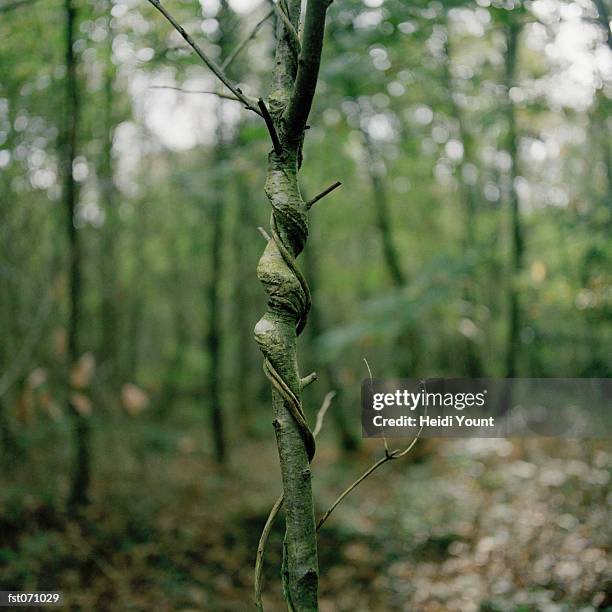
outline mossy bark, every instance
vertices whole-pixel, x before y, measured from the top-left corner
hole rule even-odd
[[[288,608],[298,610],[313,610],[317,608],[318,565],[313,503],[308,454],[301,430],[282,395],[273,386],[272,395],[273,421],[277,441],[285,499],[286,530],[283,578]],[[301,398],[300,378],[297,360],[296,331],[304,309],[305,299],[303,288],[281,253],[275,240],[270,240],[258,264],[257,273],[269,296],[267,311],[255,327],[255,338],[263,354],[296,397]],[[273,222],[283,243],[294,258],[302,251],[308,233],[306,204],[300,194],[297,179],[297,155],[289,155],[283,159],[273,152],[270,156],[266,192],[273,208]]]

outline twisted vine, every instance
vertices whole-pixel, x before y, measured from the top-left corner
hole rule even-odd
[[[289,610],[309,611],[317,609],[318,566],[310,465],[315,453],[315,440],[306,420],[301,400],[301,389],[313,377],[300,378],[297,360],[297,338],[305,327],[311,300],[308,285],[296,264],[296,259],[303,249],[308,236],[308,205],[300,193],[297,176],[302,159],[302,144],[316,86],[321,56],[326,11],[332,0],[311,0],[306,4],[302,41],[298,35],[302,0],[279,0],[280,16],[277,38],[273,89],[268,97],[271,113],[261,99],[258,104],[275,148],[270,154],[265,190],[272,209],[270,228],[271,237],[258,263],[257,274],[268,296],[268,309],[255,327],[254,335],[264,358],[264,371],[272,386],[273,424],[275,428],[283,483],[283,498],[278,500],[262,536],[264,541],[274,516],[284,499],[286,514],[282,572],[283,590]],[[256,570],[256,594],[260,586]],[[256,596],[256,604],[261,609],[261,599]],[[261,555],[258,549],[258,564],[261,569]]]
[[[308,236],[308,206],[301,195],[297,178],[297,156],[273,151],[269,154],[269,168],[265,186],[265,192],[272,208],[269,239],[257,267],[257,275],[268,296],[267,311],[256,325],[253,333],[264,358],[263,365],[264,372],[298,429],[304,444],[308,464],[312,461],[316,449],[314,436],[307,422],[301,399],[301,388],[306,383],[301,380],[297,364],[295,342],[305,327],[311,304],[310,291],[306,280],[297,265],[296,258],[302,251]],[[261,573],[264,545],[272,522],[283,502],[284,494],[276,501],[262,537],[264,543],[258,551],[255,573],[255,597],[257,607],[261,609]],[[287,568],[283,563],[283,583],[288,603],[292,601],[286,576]],[[278,433],[282,424],[276,417],[273,422]],[[310,478],[309,470],[303,478]]]
[[[307,206],[300,193],[297,178],[297,170],[288,169],[287,160],[273,151],[270,155],[270,166],[265,191],[272,207],[270,223],[270,239],[258,265],[258,277],[268,295],[268,309],[255,328],[255,338],[264,356],[264,372],[275,390],[279,393],[297,425],[304,440],[309,462],[314,458],[315,448],[314,437],[307,423],[300,397],[300,380],[286,371],[294,364],[288,364],[284,354],[279,354],[278,320],[295,322],[295,337],[300,335],[305,326],[311,305],[310,291],[306,280],[296,263],[296,258],[303,249],[308,235]]]

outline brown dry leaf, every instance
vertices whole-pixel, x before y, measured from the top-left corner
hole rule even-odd
[[[90,383],[95,370],[95,357],[91,352],[87,352],[80,357],[73,369],[71,373],[71,383],[74,389],[85,389]]]
[[[88,397],[81,393],[71,393],[70,400],[72,405],[78,413],[82,416],[88,416],[91,414],[93,406],[92,403]]]
[[[137,386],[131,383],[127,383],[122,386],[121,393],[121,399],[124,407],[129,414],[133,416],[136,416],[142,412],[149,404],[149,399],[147,393]]]

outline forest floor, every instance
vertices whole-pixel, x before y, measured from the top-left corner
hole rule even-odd
[[[324,525],[319,536],[321,612],[404,611],[443,612],[563,611],[612,609],[611,522],[612,493],[610,477],[612,458],[609,444],[581,441],[456,440],[440,442],[420,441],[414,455],[384,465],[349,496]],[[269,509],[280,490],[278,465],[272,436],[234,446],[227,466],[221,470],[199,446],[206,437],[204,429],[185,431],[134,419],[120,419],[96,432],[96,466],[91,505],[80,520],[69,519],[61,508],[67,491],[65,431],[30,440],[27,461],[3,472],[0,493],[0,584],[2,589],[63,590],[69,610],[183,610],[238,611],[251,609],[254,552]],[[358,453],[343,456],[335,447],[332,427],[323,433],[313,468],[317,515],[321,514],[344,488],[382,454],[380,441],[368,441]],[[268,611],[283,610],[279,577],[283,516],[272,531],[266,554],[264,603]]]

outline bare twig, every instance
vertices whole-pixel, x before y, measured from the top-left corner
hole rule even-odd
[[[317,378],[317,373],[313,371],[313,372],[308,375],[304,377],[300,380],[300,385],[302,389],[306,387],[316,380]]]
[[[268,19],[274,14],[274,10],[272,9],[255,25],[251,31],[235,48],[221,64],[221,69],[226,70],[242,50],[248,45],[251,40],[253,40],[259,30]]]
[[[374,464],[367,470],[341,494],[325,513],[317,523],[316,530],[318,531],[329,517],[336,507],[342,502],[344,498],[364,480],[380,467],[387,462],[404,456],[414,447],[420,436],[423,426],[422,424],[419,430],[411,442],[404,450],[398,449],[391,451],[386,451],[384,456]]]
[[[343,184],[339,181],[337,181],[331,185],[323,191],[313,198],[306,203],[307,208],[311,208],[314,204]]]
[[[181,88],[176,86],[164,85],[151,85],[148,89],[165,89],[179,91],[186,94],[201,94],[214,95],[220,98],[238,102],[242,103],[242,100],[232,95],[226,94],[220,92],[203,90],[189,90]]]
[[[263,117],[269,132],[273,145],[275,151],[278,155],[282,155],[282,148],[274,124],[273,120],[263,99],[260,98],[258,101],[258,105],[260,110],[260,115]]]
[[[263,607],[261,595],[262,584],[261,579],[263,564],[263,559],[267,540],[275,519],[282,505],[285,496],[282,493],[277,499],[272,508],[261,534],[258,546],[256,559],[254,585],[254,599],[255,605],[258,610],[263,611]]]
[[[326,395],[320,408],[317,414],[316,420],[315,427],[313,431],[313,436],[317,436],[320,432],[322,428],[325,416],[330,406],[332,401],[336,394],[336,391],[329,391]]]
[[[257,230],[258,230],[265,240],[268,242],[272,239],[271,238],[264,228],[260,226],[258,226]]]
[[[404,450],[398,449],[389,452],[387,441],[383,431],[383,437],[385,452],[385,456],[380,459],[369,468],[338,497],[317,523],[316,530],[318,531],[338,505],[342,502],[344,498],[364,480],[380,467],[389,461],[403,457],[409,453],[418,441],[423,429],[423,423],[411,442]],[[366,358],[363,359],[368,370],[371,385],[373,380],[371,369]],[[425,415],[428,409],[425,408]]]
[[[370,384],[370,391],[373,392],[373,378],[371,369],[368,362],[364,356],[363,360],[367,368],[369,374]],[[389,453],[389,449],[383,427],[381,430],[385,453],[387,456]]]
[[[254,598],[256,609],[263,612],[263,607],[261,595],[262,584],[261,581],[265,548],[273,523],[281,508],[284,500],[284,496],[282,493],[277,499],[271,510],[261,534],[258,546],[255,566],[254,589]],[[321,406],[317,412],[316,423],[313,432],[315,438],[320,432],[322,428],[325,416],[336,393],[335,391],[330,391],[326,395]]]
[[[206,65],[231,92],[244,104],[247,109],[252,111],[261,116],[260,110],[254,104],[254,100],[248,97],[233,83],[229,79],[221,68],[215,61],[210,58],[158,0],[148,0],[172,25]]]

